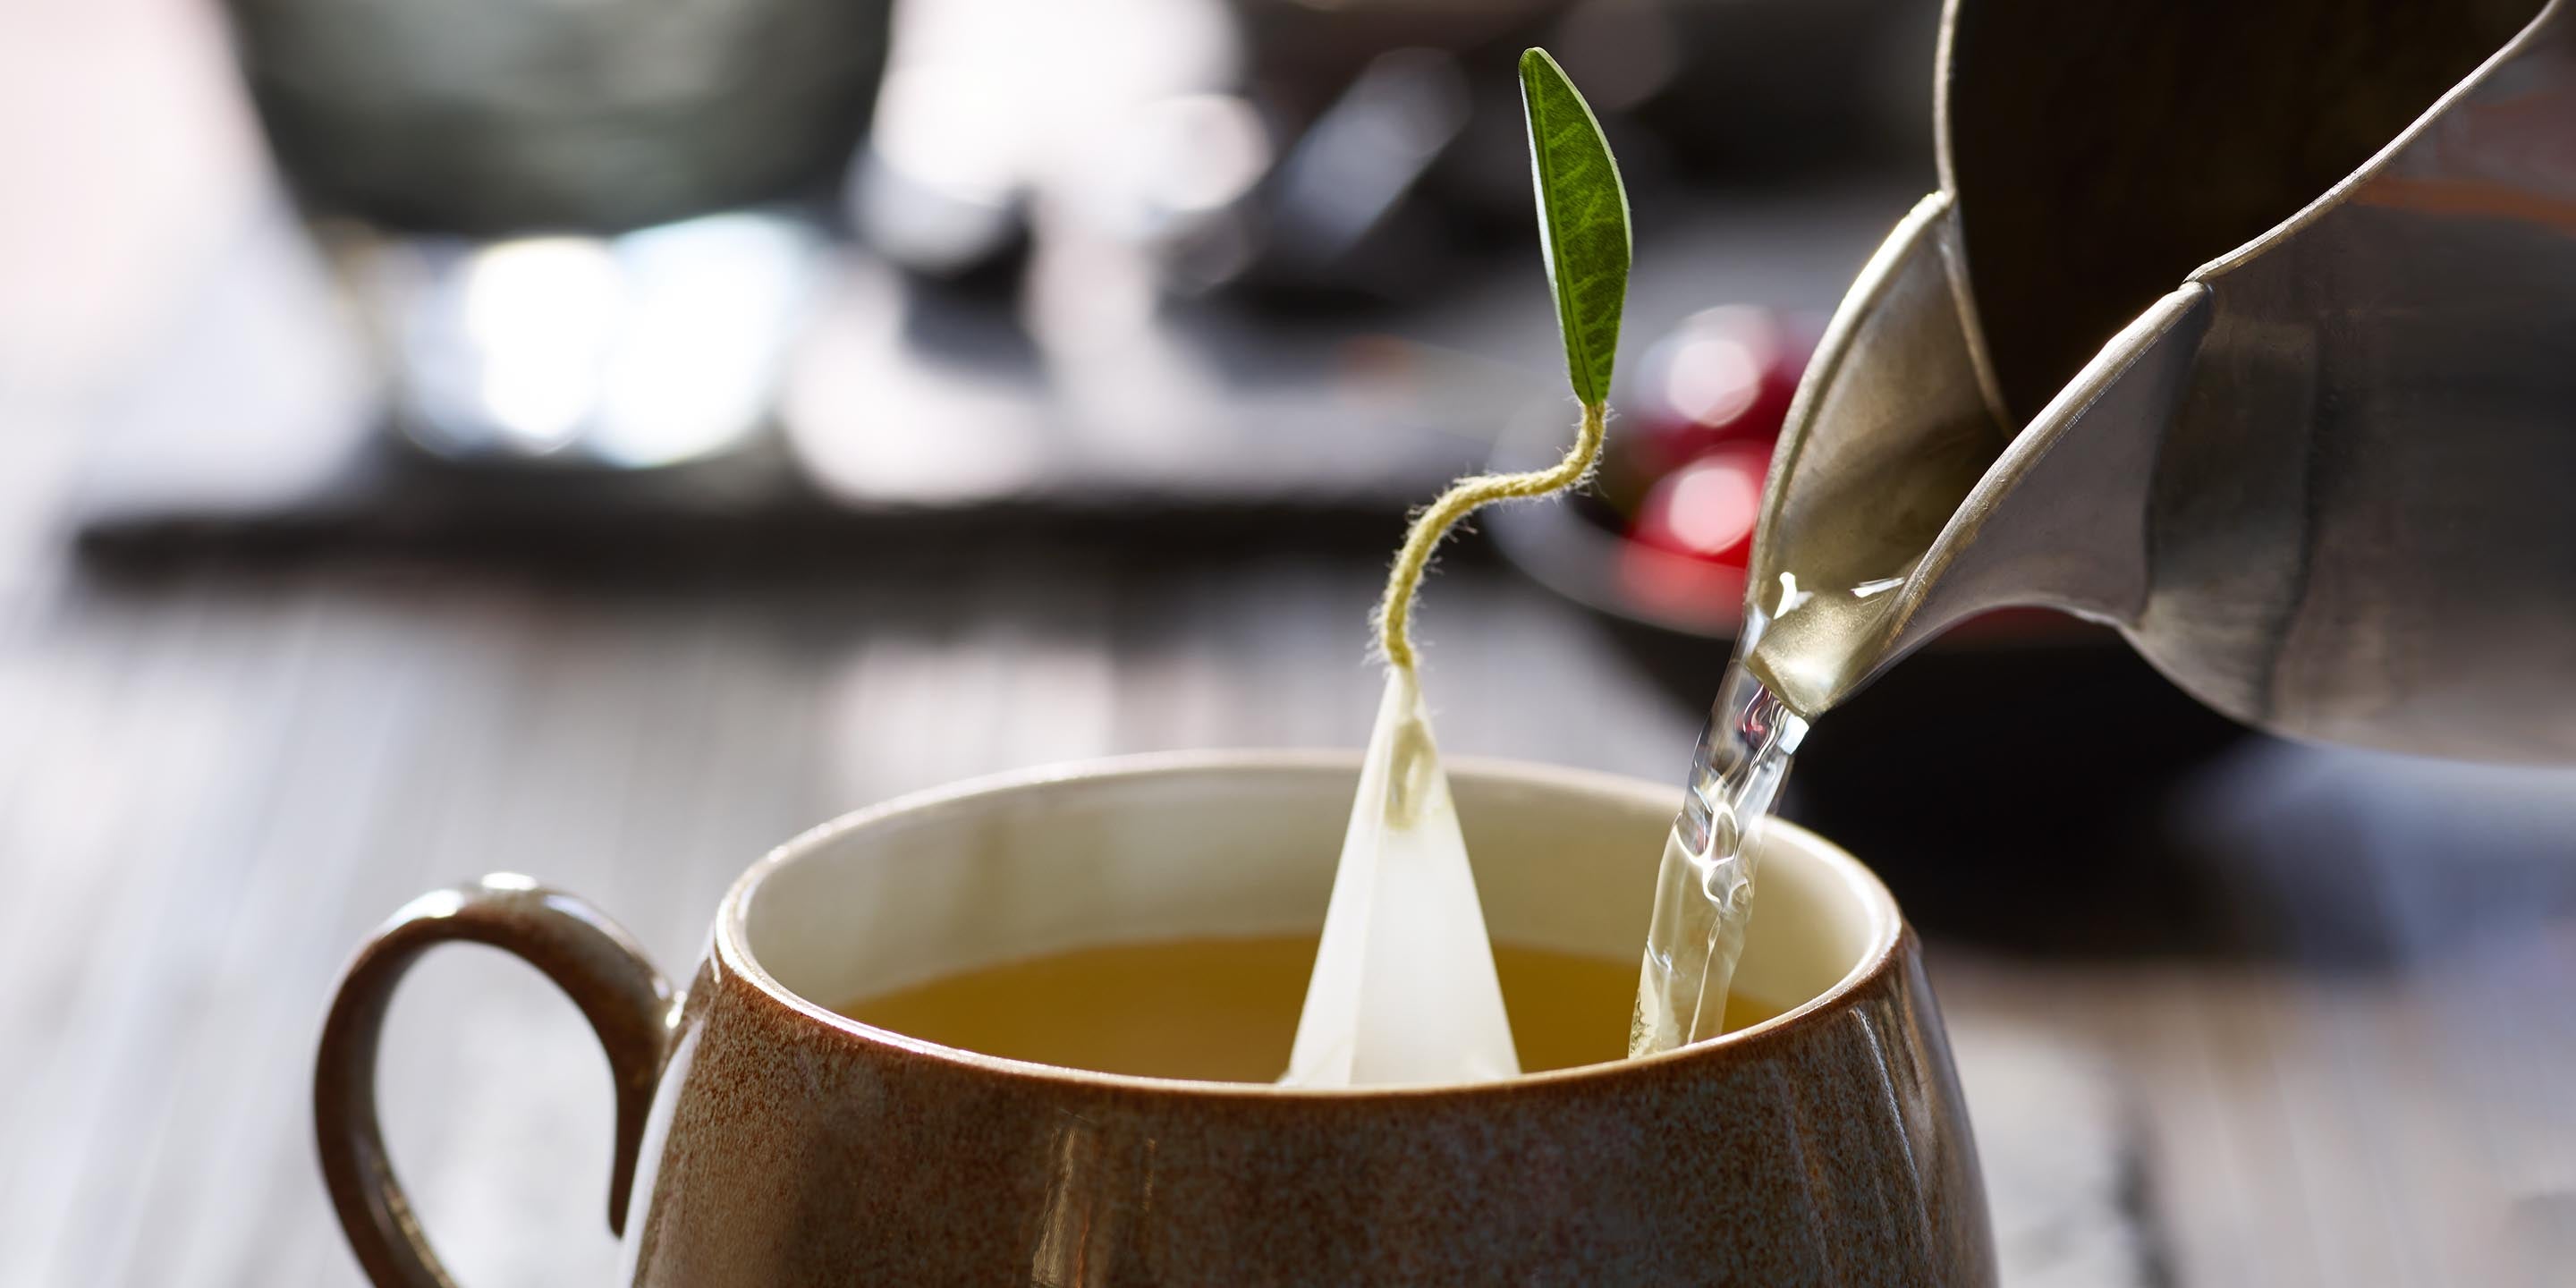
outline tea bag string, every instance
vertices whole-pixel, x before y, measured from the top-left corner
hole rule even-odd
[[[1545,470],[1477,475],[1459,479],[1415,516],[1393,566],[1376,617],[1380,650],[1389,664],[1409,672],[1415,668],[1416,652],[1409,628],[1419,586],[1440,541],[1473,511],[1499,501],[1538,498],[1573,489],[1586,481],[1597,464],[1605,434],[1606,406],[1586,403],[1583,407],[1576,440],[1559,463]]]

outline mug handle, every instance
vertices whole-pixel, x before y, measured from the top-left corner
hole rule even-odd
[[[616,1139],[609,1198],[609,1229],[622,1237],[647,1112],[675,1029],[679,999],[632,938],[586,902],[506,873],[425,895],[401,909],[366,942],[344,972],[321,1032],[314,1082],[315,1128],[324,1178],[346,1236],[369,1280],[379,1288],[457,1288],[433,1252],[387,1158],[376,1107],[376,1070],[383,1022],[395,988],[408,969],[431,947],[453,940],[487,944],[515,954],[551,979],[579,1007],[606,1051],[617,1095]]]

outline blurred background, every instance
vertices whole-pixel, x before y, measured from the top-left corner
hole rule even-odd
[[[1049,760],[1183,746],[1358,744],[1375,703],[1363,621],[1407,512],[1459,471],[1549,452],[1572,420],[1535,241],[1512,58],[1544,43],[1592,98],[1622,162],[1638,233],[1609,464],[1593,496],[1496,515],[1449,554],[1426,596],[1427,684],[1447,747],[1678,779],[1730,644],[1760,483],[1790,390],[1843,287],[1933,175],[1933,0],[13,0],[0,21],[0,1284],[353,1285],[306,1143],[309,1045],[335,969],[373,923],[420,889],[507,868],[587,893],[682,971],[733,874],[806,824],[919,786]],[[1786,808],[1877,866],[1925,933],[1961,1052],[2013,1285],[2539,1284],[2576,1246],[2576,774],[2467,767],[2282,745],[2202,712],[2100,630],[2041,613],[1973,622],[1825,721],[1801,756]],[[459,1278],[474,1285],[607,1282],[614,1253],[596,1212],[610,1119],[601,1063],[571,1009],[525,970],[465,951],[432,962],[397,1005],[384,1076],[394,1151]]]

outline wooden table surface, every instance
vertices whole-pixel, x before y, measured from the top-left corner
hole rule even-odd
[[[1374,704],[1360,626],[1378,572],[1366,561],[1286,551],[1159,565],[1068,548],[962,561],[854,559],[847,577],[664,589],[372,560],[197,568],[146,581],[96,576],[68,552],[65,508],[90,424],[223,233],[259,206],[251,141],[198,7],[178,0],[28,0],[0,16],[0,318],[0,1285],[240,1287],[357,1282],[321,1196],[305,1122],[310,1044],[334,971],[371,924],[421,889],[492,869],[527,871],[595,898],[676,973],[695,956],[720,889],[761,849],[821,818],[910,789],[1034,762],[1179,746],[1356,744]],[[2251,960],[2063,963],[1935,943],[1934,980],[1957,1033],[1989,1156],[2046,1162],[1995,1178],[2019,1285],[2542,1285],[2576,1278],[2576,898],[2568,815],[2530,802],[2576,795],[2566,776],[2415,766],[2254,746],[2241,811],[2292,839],[2242,897],[2267,900],[2284,950]],[[491,952],[440,953],[396,1003],[383,1077],[394,1153],[461,1282],[482,1287],[607,1282],[614,1251],[598,1217],[610,1120],[603,1067],[573,1011],[531,974]],[[1445,747],[1667,777],[1682,763],[1697,717],[1633,671],[1588,619],[1496,571],[1468,565],[1435,581],[1424,622]],[[2068,1184],[2134,1198],[2136,1248],[2105,1251],[2100,1231],[2052,1226]],[[2452,863],[2444,828],[2504,811],[2535,820],[2512,861]],[[2341,806],[2318,783],[2384,782],[2438,803],[2396,821]],[[2361,969],[2299,951],[2362,917],[2397,947]],[[2072,1079],[2027,1081],[2033,1050]],[[183,119],[196,133],[175,143],[151,125]]]

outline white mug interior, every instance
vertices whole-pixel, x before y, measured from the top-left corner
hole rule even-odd
[[[861,810],[782,845],[738,882],[718,920],[756,970],[814,1011],[979,967],[1093,946],[1191,938],[1319,933],[1358,770],[1356,753],[1249,752],[1132,757],[971,782]],[[1638,957],[1677,792],[1667,785],[1555,767],[1464,758],[1448,767],[1489,931],[1495,941],[1619,960]],[[1896,945],[1902,922],[1887,890],[1852,857],[1796,826],[1775,822],[1762,830],[1757,901],[1735,987],[1786,1010],[1751,1031],[1785,1023],[1861,977]]]

